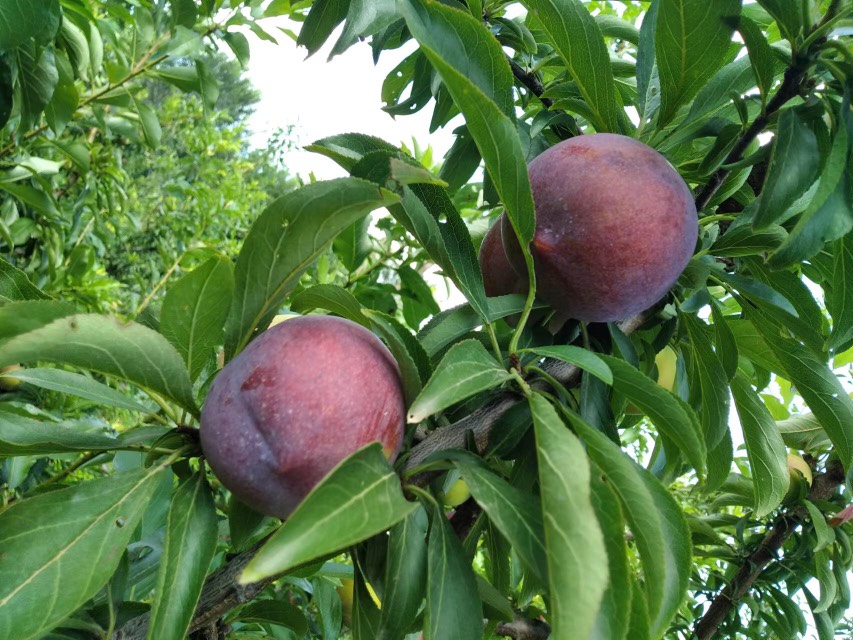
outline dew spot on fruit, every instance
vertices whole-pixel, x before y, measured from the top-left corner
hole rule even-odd
[[[243,383],[241,386],[241,391],[250,391],[262,386],[266,387],[270,387],[274,385],[274,379],[273,370],[268,367],[257,367]]]

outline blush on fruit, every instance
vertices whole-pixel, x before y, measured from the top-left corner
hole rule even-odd
[[[397,362],[379,339],[361,325],[338,317],[316,315],[292,318],[265,331],[219,373],[203,407],[200,432],[202,448],[213,472],[234,495],[256,511],[285,519],[307,495],[340,461],[372,441],[379,441],[390,460],[399,453],[405,426],[405,404]]]

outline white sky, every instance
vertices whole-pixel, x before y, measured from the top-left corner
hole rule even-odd
[[[262,99],[250,122],[253,146],[262,147],[276,129],[296,125],[296,138],[300,147],[323,137],[350,132],[364,133],[380,137],[396,145],[404,144],[411,149],[413,137],[422,146],[431,145],[436,157],[442,157],[453,142],[452,130],[456,122],[429,135],[429,123],[432,112],[432,104],[416,114],[393,118],[382,110],[381,89],[384,78],[403,58],[415,49],[413,41],[397,50],[383,52],[377,66],[373,64],[371,47],[365,42],[357,43],[343,54],[327,62],[329,53],[340,31],[336,31],[321,50],[306,60],[307,51],[272,26],[276,25],[298,31],[297,23],[283,19],[277,22],[264,20],[265,29],[280,34],[278,46],[249,35],[251,54],[248,75],[255,87],[261,91]],[[312,171],[319,180],[347,175],[334,162],[320,155],[300,150],[287,155],[286,163],[291,171],[305,177]]]

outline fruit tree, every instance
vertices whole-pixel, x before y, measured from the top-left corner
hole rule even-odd
[[[0,638],[9,640],[350,639],[357,640],[851,638],[853,423],[853,0],[0,0]],[[244,76],[257,38],[331,57],[357,46],[397,65],[376,90],[389,117],[432,114],[420,143],[441,128],[454,140],[444,157],[351,130],[309,143],[318,163],[335,162],[344,178],[297,180],[286,169],[289,132],[278,132],[264,149],[251,148],[246,119],[258,97]]]

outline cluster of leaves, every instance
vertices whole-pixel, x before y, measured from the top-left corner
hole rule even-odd
[[[164,7],[102,3],[111,18],[91,19],[64,2],[62,14],[84,16],[77,29],[118,21],[142,42],[111,80],[75,104],[78,137],[132,122],[140,143],[162,131],[132,88],[134,77],[149,73],[212,99],[206,63],[161,66],[200,38],[219,35],[240,59],[246,47],[228,23],[268,36],[252,18],[285,13],[304,20],[297,42],[315,53],[343,22],[333,54],[369,37],[376,57],[413,39],[419,47],[390,74],[381,88],[389,113],[402,116],[433,104],[433,130],[461,113],[465,123],[437,173],[405,151],[368,135],[344,134],[315,142],[310,148],[336,161],[351,177],[306,185],[278,198],[257,218],[242,241],[238,232],[219,245],[237,258],[214,255],[169,285],[161,307],[150,307],[144,325],[78,311],[30,265],[0,262],[0,365],[34,365],[4,377],[27,383],[0,403],[0,442],[7,507],[0,514],[0,636],[83,638],[179,638],[219,617],[235,637],[339,637],[343,613],[333,587],[343,578],[354,578],[354,604],[346,625],[354,638],[444,638],[521,637],[512,625],[549,629],[553,638],[580,638],[793,637],[806,633],[805,607],[821,639],[832,638],[850,604],[851,516],[837,467],[853,471],[853,402],[849,395],[853,339],[853,250],[850,1],[657,0],[617,10],[610,3],[563,0],[436,2],[417,0],[216,3],[183,1]],[[504,206],[528,260],[535,219],[526,166],[531,157],[563,138],[602,130],[635,136],[664,153],[697,193],[701,228],[696,254],[670,296],[640,318],[617,324],[552,327],[547,313],[534,322],[535,278],[529,296],[485,297],[468,218]],[[227,362],[286,310],[331,312],[369,327],[384,340],[400,365],[409,410],[406,450],[395,471],[373,444],[344,461],[281,526],[234,501],[205,470],[194,429],[221,350]],[[58,59],[64,43],[57,28],[4,44],[14,48],[16,133],[7,128],[11,153],[27,138],[58,146],[57,117],[29,102],[20,70],[28,43]],[[38,388],[59,392],[138,417],[130,429],[64,418],[29,403]],[[27,169],[24,178],[0,186],[40,217],[56,198],[45,172]],[[465,296],[466,304],[441,312],[423,275],[433,266]],[[799,451],[818,474],[811,492],[790,482],[786,446]],[[657,385],[655,355],[668,346],[677,354],[677,382],[672,390]],[[226,206],[208,218],[182,222],[180,237],[196,238],[200,228],[231,229]],[[451,515],[441,506],[441,494],[461,477],[473,495]],[[168,192],[137,200],[148,216],[173,211]],[[725,597],[733,576],[744,570],[755,593]],[[14,0],[11,23],[37,4]],[[41,481],[46,456],[60,463],[54,475]],[[190,195],[208,205],[220,194],[214,189]],[[761,566],[751,560],[777,538]],[[706,603],[723,589],[724,608]],[[49,243],[39,239],[37,255],[49,253]],[[483,184],[468,184],[483,165]],[[514,329],[502,319],[522,314]]]

